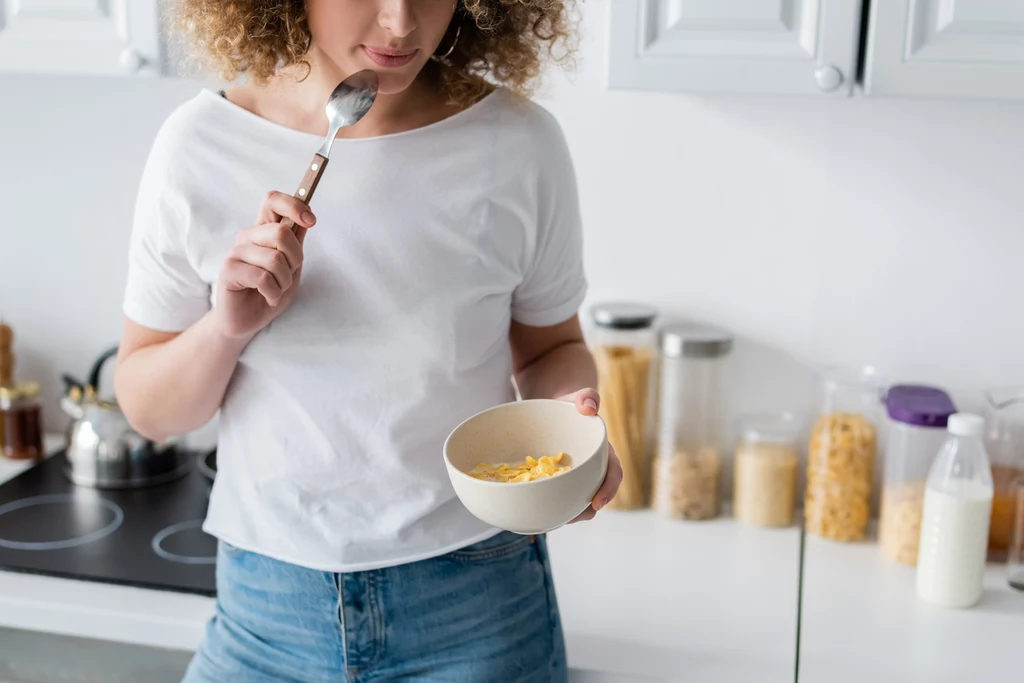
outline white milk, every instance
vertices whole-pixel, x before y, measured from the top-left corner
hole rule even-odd
[[[917,593],[921,599],[946,607],[970,607],[981,598],[986,561],[988,530],[992,501],[992,489],[980,482],[954,479],[948,481],[949,493],[928,487],[925,494],[917,568]]]

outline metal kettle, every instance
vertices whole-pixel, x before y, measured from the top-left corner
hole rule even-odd
[[[94,363],[87,382],[83,384],[70,375],[63,375],[66,391],[60,402],[62,409],[74,419],[67,431],[66,474],[75,485],[99,488],[132,488],[162,483],[183,476],[191,468],[191,460],[177,438],[158,443],[148,439],[134,430],[115,401],[100,399],[98,383],[105,363],[118,353],[115,347],[103,353]]]

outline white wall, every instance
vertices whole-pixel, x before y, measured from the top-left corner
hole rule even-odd
[[[813,406],[814,383],[808,364],[871,362],[899,380],[927,380],[949,387],[962,405],[976,409],[983,386],[1024,381],[1024,267],[1024,106],[992,103],[850,99],[846,101],[772,97],[713,97],[608,92],[603,85],[607,1],[588,1],[583,67],[572,83],[556,79],[543,100],[562,120],[576,159],[588,234],[587,252],[593,299],[626,297],[654,302],[670,313],[728,326],[742,338],[736,357],[736,409]],[[0,313],[16,327],[23,374],[46,379],[50,399],[56,397],[58,372],[71,369],[82,375],[92,357],[118,337],[126,247],[135,186],[151,140],[164,116],[198,87],[188,82],[0,76],[0,184],[5,198],[0,257]]]

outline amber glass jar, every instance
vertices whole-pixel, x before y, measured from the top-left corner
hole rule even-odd
[[[0,422],[3,426],[0,438],[0,450],[5,458],[18,460],[37,460],[42,458],[44,453],[43,444],[42,408],[40,398],[40,386],[35,383],[21,383],[14,386],[0,387]]]

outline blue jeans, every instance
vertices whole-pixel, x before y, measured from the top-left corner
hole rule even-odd
[[[182,683],[342,682],[365,683],[382,681],[496,683],[565,683],[567,675],[564,643],[549,566],[545,538],[501,533],[491,539],[434,559],[372,571],[342,574],[310,570],[220,543],[217,570],[218,603],[203,641]]]

